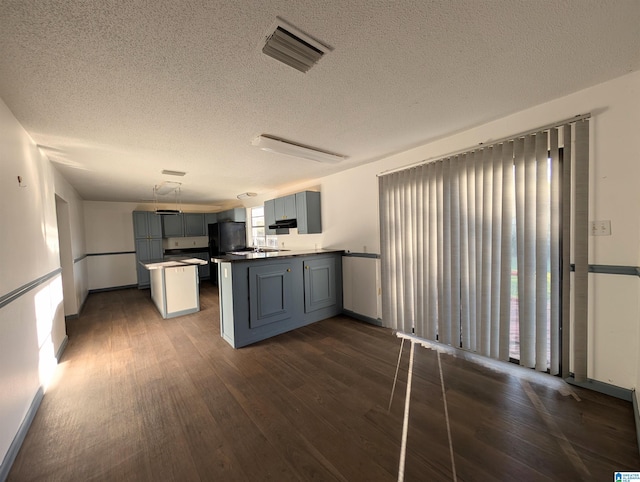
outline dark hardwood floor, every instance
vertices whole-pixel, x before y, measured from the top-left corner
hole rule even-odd
[[[12,481],[210,481],[299,481],[304,480],[397,481],[408,361],[409,343],[405,348],[391,413],[386,413],[401,341],[389,331],[343,317],[329,319],[236,351],[219,337],[218,293],[206,282],[201,287],[201,313],[163,321],[151,302],[148,291],[127,290],[90,294],[81,317],[68,323],[69,344],[7,480]],[[457,479],[469,481],[612,480],[614,471],[640,470],[640,462],[631,403],[573,387],[576,398],[545,385],[491,370],[447,354],[441,357]],[[416,346],[405,476],[406,481],[454,480],[436,352]]]

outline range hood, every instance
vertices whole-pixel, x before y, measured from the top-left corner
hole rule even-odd
[[[296,228],[297,226],[297,219],[287,219],[285,220],[279,220],[274,223],[276,224],[272,224],[267,227],[270,229],[277,229]]]
[[[156,209],[155,212],[156,215],[175,215],[182,214],[182,211],[177,209]]]

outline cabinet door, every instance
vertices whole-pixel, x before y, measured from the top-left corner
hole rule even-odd
[[[205,264],[207,265],[199,265],[198,268],[199,278],[206,278],[210,276],[210,270],[209,263]],[[193,257],[198,259],[202,259],[203,260],[208,261],[209,255],[208,257],[208,252],[202,252],[198,253],[194,253]]]
[[[148,234],[147,212],[135,211],[133,213],[133,220],[134,236],[136,239],[143,238],[147,238]]]
[[[205,215],[202,213],[185,213],[184,216],[184,226],[185,236],[205,236],[205,226],[204,221]]]
[[[333,306],[337,303],[336,286],[336,269],[335,267],[336,261],[334,257],[326,257],[328,258],[311,259],[304,261],[304,287],[305,309],[306,313]]]
[[[134,236],[136,239],[143,238],[148,238],[152,237],[157,238],[162,238],[161,221],[161,217],[152,212],[140,211],[134,211],[133,214]]]
[[[163,257],[163,246],[161,238],[153,238],[148,240],[149,246],[149,251],[150,259],[155,260],[161,260]]]
[[[148,233],[149,237],[154,238],[162,238],[162,216],[156,214],[152,212],[148,212],[147,215],[148,229]]]
[[[318,192],[305,191],[305,192],[296,193],[296,210],[298,233],[301,234],[313,234],[322,232],[320,202],[320,193]]]
[[[144,238],[144,239],[135,239],[136,255],[136,267],[138,282],[138,286],[141,287],[148,286],[150,283],[150,278],[149,271],[140,265],[139,261],[147,261],[151,259],[151,255],[149,243],[149,239]]]
[[[295,219],[296,215],[295,195],[290,195],[275,199],[275,214],[276,220]]]
[[[177,215],[170,215],[162,216],[162,231],[164,237],[184,237],[183,222],[183,217],[182,213]]]
[[[264,206],[265,231],[265,234],[270,235],[276,235],[276,229],[269,229],[268,226],[274,224],[276,220],[275,213],[275,200],[271,200],[265,201]]]
[[[249,270],[250,328],[255,328],[271,323],[285,320],[291,318],[292,298],[291,275],[291,266],[288,262],[248,268]]]

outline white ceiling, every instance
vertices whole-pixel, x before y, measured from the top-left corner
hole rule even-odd
[[[201,1],[1,0],[0,5],[0,96],[33,138],[85,200],[136,201],[152,198],[152,186],[166,179],[181,180],[161,175],[161,169],[184,170],[182,200],[187,203],[224,204],[244,191],[269,192],[292,183],[325,176],[457,132],[625,74],[640,68],[640,0],[531,0],[449,0],[433,1],[325,0]],[[260,50],[278,16],[334,49],[305,75],[263,54]],[[259,151],[249,143],[258,134],[269,134],[349,156],[345,162],[330,165]]]

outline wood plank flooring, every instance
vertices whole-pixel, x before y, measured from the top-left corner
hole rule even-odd
[[[7,480],[12,481],[333,481],[397,481],[408,361],[408,343],[405,348],[391,413],[386,413],[401,341],[389,331],[340,316],[235,351],[220,338],[217,290],[207,283],[201,286],[201,313],[163,321],[151,302],[148,291],[127,290],[90,294],[81,317],[68,323],[69,344]],[[631,403],[573,387],[578,400],[545,385],[488,369],[449,355],[441,355],[457,481],[612,480],[614,471],[640,470],[640,462]],[[443,481],[454,480],[436,352],[416,347],[405,475],[407,481]]]

